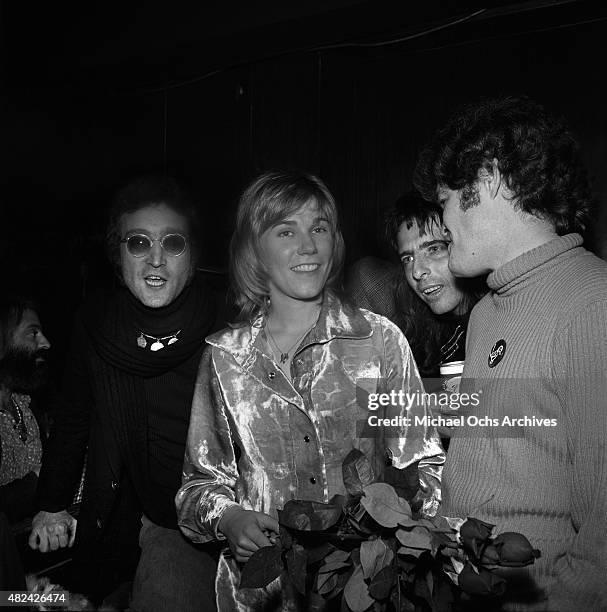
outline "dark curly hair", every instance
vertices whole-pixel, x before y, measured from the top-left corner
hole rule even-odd
[[[193,265],[199,258],[199,234],[200,228],[198,211],[188,191],[176,180],[170,177],[151,175],[144,175],[129,182],[118,190],[110,206],[106,234],[106,249],[108,257],[120,277],[120,242],[122,238],[120,234],[120,223],[123,215],[135,212],[145,207],[163,204],[186,218],[189,228],[188,239],[192,255]]]
[[[427,199],[437,200],[437,190],[441,187],[459,190],[477,182],[479,170],[493,171],[494,159],[517,208],[536,217],[550,221],[559,235],[574,232],[584,232],[588,226],[591,206],[590,189],[586,172],[580,161],[578,145],[562,120],[548,114],[542,106],[529,98],[522,96],[490,99],[468,106],[457,112],[422,151],[414,176],[414,184]]]

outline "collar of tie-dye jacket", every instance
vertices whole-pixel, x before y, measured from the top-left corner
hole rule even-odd
[[[332,291],[326,290],[324,294],[321,309],[317,323],[304,338],[297,352],[312,344],[326,343],[334,339],[354,339],[367,338],[372,335],[372,327],[358,308],[340,300]],[[256,317],[251,325],[245,325],[222,331],[207,337],[206,341],[210,344],[231,354],[237,362],[243,365],[254,356],[256,339],[265,325],[265,315],[261,314]]]

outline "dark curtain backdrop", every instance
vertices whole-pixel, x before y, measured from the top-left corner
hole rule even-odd
[[[570,25],[567,20],[527,22],[525,16],[514,19],[465,24],[406,44],[294,53],[223,69],[213,76],[176,87],[116,92],[79,89],[72,84],[57,83],[54,88],[19,87],[3,103],[6,139],[2,157],[4,171],[0,254],[12,284],[38,296],[44,305],[45,325],[60,354],[75,306],[91,288],[115,282],[102,254],[105,207],[116,184],[139,172],[166,171],[186,181],[198,199],[204,217],[205,266],[224,271],[237,196],[252,176],[270,168],[298,167],[320,174],[338,198],[349,262],[367,254],[389,256],[380,238],[382,213],[409,184],[419,148],[457,106],[487,95],[524,93],[566,117],[579,139],[595,188],[599,208],[596,229],[598,253],[607,257],[607,179],[603,170],[607,157],[607,132],[604,91],[607,21]]]

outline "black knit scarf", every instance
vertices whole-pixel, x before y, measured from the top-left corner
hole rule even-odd
[[[129,473],[143,507],[150,495],[147,443],[147,412],[144,400],[143,379],[160,375],[173,369],[202,349],[205,337],[213,328],[216,316],[215,303],[210,291],[201,279],[195,279],[170,305],[160,308],[150,308],[143,305],[125,288],[107,299],[97,299],[83,310],[83,321],[93,345],[93,392],[99,413],[109,418],[124,465]],[[137,346],[137,339],[141,332],[158,337],[172,334],[181,329],[178,341],[156,352]]]
[[[127,374],[143,378],[156,376],[173,369],[192,355],[204,342],[205,335],[212,329],[216,313],[213,300],[207,287],[200,279],[191,284],[169,305],[159,308],[145,307],[125,287],[108,300],[98,300],[89,306],[84,316],[85,325],[101,359]],[[156,352],[137,346],[137,339],[142,332],[157,337],[169,335],[181,330],[177,342]]]

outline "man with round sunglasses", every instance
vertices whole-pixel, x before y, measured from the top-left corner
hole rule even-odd
[[[139,611],[214,609],[215,552],[192,544],[178,531],[174,498],[179,489],[195,378],[206,335],[218,327],[216,298],[196,272],[198,227],[194,204],[174,180],[146,176],[129,184],[118,193],[111,210],[106,240],[108,253],[122,283],[118,291],[87,301],[78,313],[66,366],[62,404],[42,467],[38,494],[40,511],[34,518],[29,545],[42,551],[75,545],[76,569],[72,586],[99,601],[118,585],[133,581],[128,608]],[[86,468],[82,502],[77,522],[66,510],[77,490],[86,454]]]
[[[125,243],[128,253],[135,257],[143,257],[149,254],[155,242],[159,242],[166,254],[172,256],[180,256],[186,249],[187,245],[187,241],[186,237],[180,234],[167,234],[159,239],[153,239],[144,234],[133,234],[121,241],[121,243]]]

